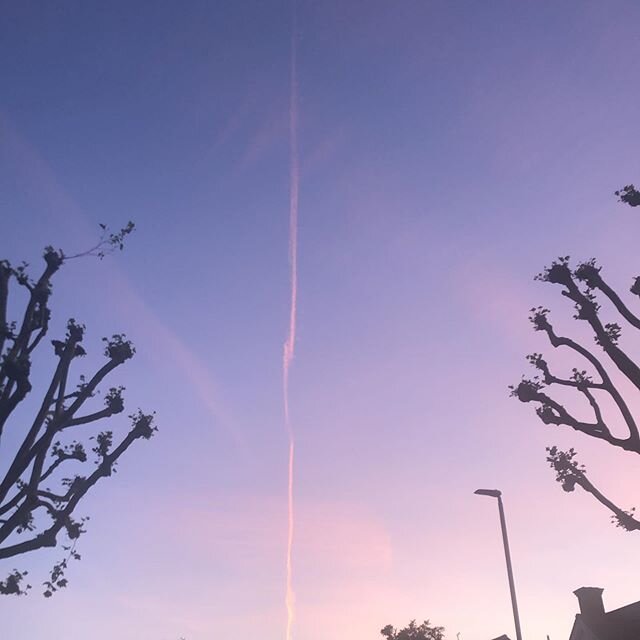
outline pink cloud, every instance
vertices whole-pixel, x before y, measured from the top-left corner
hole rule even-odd
[[[393,560],[391,540],[381,521],[360,505],[344,502],[312,501],[297,499],[295,506],[295,562],[300,568],[321,565],[329,573],[384,571],[390,570]],[[261,555],[274,554],[284,560],[284,549],[286,541],[286,502],[284,497],[246,495],[233,498],[218,496],[207,497],[207,508],[196,504],[185,505],[183,500],[179,500],[167,526],[173,536],[197,554],[200,548],[216,545],[241,552],[249,559]]]
[[[393,561],[393,553],[390,536],[381,521],[367,510],[356,504],[345,502],[317,502],[299,504],[297,508],[297,535],[296,556],[300,564],[316,565],[323,562],[325,568],[332,567],[341,572],[354,572],[387,571],[391,569]]]
[[[261,628],[266,638],[282,631],[286,619],[285,600],[286,500],[284,496],[219,495],[166,497],[148,502],[134,530],[126,531],[126,546],[140,550],[136,555],[136,571],[128,570],[128,583],[118,596],[124,617],[134,620],[146,637],[152,629],[155,637],[161,630],[156,621],[161,620],[165,630],[174,629],[194,640],[206,639],[215,631],[252,633]],[[363,618],[382,605],[391,590],[385,587],[391,573],[393,554],[390,536],[377,516],[362,506],[347,502],[308,501],[301,498],[297,500],[294,557],[294,587],[296,595],[296,628],[310,638],[324,637],[316,634],[347,623],[350,610],[361,618],[354,621],[363,629],[371,627]],[[162,532],[161,536],[149,536],[149,527]]]

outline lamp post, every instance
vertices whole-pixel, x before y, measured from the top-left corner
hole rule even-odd
[[[504,548],[508,577],[512,606],[517,640],[522,640],[521,630],[518,610],[516,596],[514,580],[510,554],[504,510],[501,495],[501,491],[497,490],[477,489],[474,494],[497,498],[498,502],[500,522]]]

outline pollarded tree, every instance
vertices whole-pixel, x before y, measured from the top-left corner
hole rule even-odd
[[[571,267],[569,256],[560,258],[535,278],[562,287],[561,294],[573,303],[575,310],[575,319],[586,323],[594,337],[596,349],[584,345],[570,337],[560,334],[551,322],[549,309],[540,307],[532,309],[530,319],[535,330],[544,333],[552,347],[568,350],[582,363],[572,369],[571,375],[563,377],[552,370],[542,353],[534,353],[526,358],[538,370],[533,378],[525,378],[512,389],[512,395],[526,403],[533,402],[536,406],[536,413],[544,424],[569,428],[622,450],[640,454],[640,432],[627,395],[619,381],[625,379],[640,391],[640,364],[620,346],[619,342],[623,329],[621,323],[604,321],[600,302],[605,302],[628,329],[640,329],[640,319],[603,277],[601,267],[592,260]],[[640,530],[640,521],[634,517],[635,507],[626,511],[602,493],[588,478],[585,467],[578,462],[574,448],[564,451],[555,446],[547,448],[549,462],[564,490],[570,492],[578,486],[590,494],[611,512],[613,522],[628,531]],[[579,417],[576,410],[561,402],[557,393],[558,388],[572,390],[582,398],[583,406],[588,407],[592,418],[584,420]],[[620,201],[633,206],[640,206],[640,194],[633,185],[628,185],[616,193]],[[629,293],[640,297],[640,277],[635,277]]]
[[[31,422],[26,423],[15,412],[32,392],[31,367],[34,351],[46,344],[50,315],[51,282],[56,273],[71,259],[86,256],[102,257],[118,248],[122,249],[124,239],[135,227],[130,223],[118,233],[109,233],[102,224],[103,235],[96,246],[81,254],[69,256],[48,246],[44,253],[44,268],[37,281],[30,278],[25,264],[15,267],[5,261],[0,261],[0,561],[44,548],[54,547],[66,536],[65,558],[55,564],[48,579],[44,583],[46,597],[67,584],[64,572],[70,558],[80,558],[74,546],[83,531],[86,519],[75,516],[77,506],[100,479],[111,476],[119,459],[136,440],[150,438],[155,431],[153,416],[139,411],[130,415],[131,425],[126,434],[116,442],[111,430],[92,431],[92,426],[124,411],[123,387],[113,386],[103,394],[104,406],[98,409],[88,407],[99,388],[112,372],[133,357],[135,349],[122,333],[104,340],[105,363],[90,376],[72,376],[73,365],[86,353],[83,345],[84,327],[73,319],[68,320],[66,334],[61,340],[52,340],[54,362],[47,387],[36,403]],[[26,590],[23,580],[26,572],[15,569],[0,584],[0,594],[23,594]],[[15,287],[24,291],[24,306],[19,322],[10,320],[11,308],[9,294]],[[94,443],[89,454],[85,447],[90,439]],[[83,465],[91,465],[83,474]]]
[[[386,626],[379,632],[388,640],[444,640],[444,628],[431,626],[428,620],[419,625],[417,625],[415,620],[412,620],[407,627],[397,631],[391,624]]]

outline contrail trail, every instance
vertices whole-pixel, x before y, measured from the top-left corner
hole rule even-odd
[[[297,90],[296,11],[295,0],[293,0],[292,7],[293,14],[291,44],[290,90],[289,115],[290,174],[289,217],[289,253],[291,293],[288,335],[283,348],[283,391],[285,423],[287,431],[289,448],[288,467],[288,528],[286,558],[286,594],[285,601],[287,613],[286,640],[291,640],[295,611],[295,596],[292,583],[293,573],[292,559],[294,536],[294,503],[293,498],[295,441],[289,413],[289,375],[295,349],[297,312],[297,248],[299,180]]]

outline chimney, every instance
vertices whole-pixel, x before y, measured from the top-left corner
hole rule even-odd
[[[573,592],[579,600],[580,613],[587,622],[597,622],[605,615],[605,611],[602,597],[603,589],[594,587],[582,587]]]

